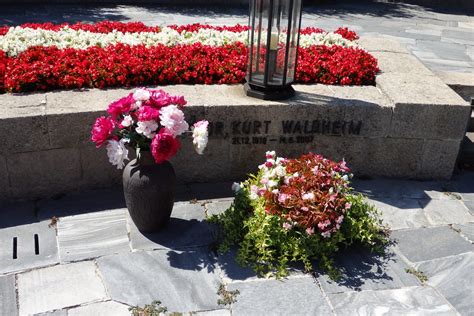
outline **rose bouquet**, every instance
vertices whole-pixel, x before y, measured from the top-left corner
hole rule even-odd
[[[156,163],[159,164],[172,158],[180,148],[179,136],[189,131],[190,127],[186,121],[182,110],[186,102],[183,96],[172,96],[162,90],[154,90],[141,88],[126,96],[111,103],[108,107],[107,111],[109,115],[97,118],[92,129],[92,140],[98,148],[105,145],[110,162],[118,168],[122,169],[128,157],[129,148],[135,148],[138,157],[141,151],[150,151]],[[198,154],[202,154],[207,144],[208,136],[208,121],[199,121],[192,126],[193,144]]]
[[[234,203],[224,213],[211,217],[210,221],[220,224],[222,233],[219,249],[224,252],[234,246],[238,246],[237,261],[244,265],[250,265],[260,274],[272,273],[276,272],[278,277],[287,274],[288,262],[302,262],[307,270],[312,270],[312,261],[316,260],[321,268],[329,272],[330,276],[337,277],[338,271],[333,266],[332,256],[342,247],[357,243],[370,248],[381,250],[386,241],[385,230],[377,216],[377,211],[365,202],[362,196],[353,194],[349,181],[351,175],[345,161],[335,162],[313,153],[304,155],[297,159],[287,159],[276,156],[275,152],[266,152],[266,162],[259,166],[259,172],[240,184],[234,184],[234,190],[237,191]]]

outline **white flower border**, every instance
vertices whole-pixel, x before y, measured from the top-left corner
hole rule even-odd
[[[61,49],[67,48],[84,49],[94,46],[104,47],[120,43],[128,45],[144,45],[148,47],[154,46],[158,44],[169,46],[199,43],[212,46],[220,46],[237,42],[241,42],[247,45],[248,41],[247,37],[248,31],[241,32],[219,31],[212,29],[200,29],[196,32],[189,32],[185,31],[180,33],[173,29],[168,27],[163,27],[160,32],[147,32],[125,33],[115,30],[109,33],[97,33],[81,30],[74,30],[66,26],[58,31],[17,27],[11,27],[5,35],[0,37],[0,50],[4,51],[8,56],[13,57],[33,46],[55,46]],[[357,46],[356,42],[345,39],[340,35],[332,32],[326,32],[324,33],[314,33],[300,36],[300,46],[304,48],[314,45],[337,45],[347,47]],[[282,39],[284,41],[285,34]]]

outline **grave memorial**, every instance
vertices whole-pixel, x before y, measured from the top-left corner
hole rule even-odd
[[[266,151],[274,150],[284,157],[296,157],[307,152],[316,152],[336,161],[345,159],[356,176],[408,178],[415,179],[447,179],[451,177],[470,114],[470,106],[395,40],[362,37],[358,44],[377,58],[380,71],[375,80],[375,86],[336,86],[320,84],[294,84],[295,96],[285,100],[263,100],[246,96],[243,85],[170,85],[162,88],[170,94],[183,95],[188,102],[184,111],[187,120],[193,123],[205,118],[210,122],[209,145],[203,157],[186,155],[190,141],[182,141],[183,150],[171,160],[180,182],[216,182],[241,180],[257,166]],[[121,172],[110,165],[104,152],[96,149],[90,140],[90,130],[95,118],[104,114],[104,106],[121,96],[130,93],[130,89],[113,88],[104,90],[93,89],[81,91],[57,91],[27,94],[1,94],[0,101],[3,110],[0,116],[0,133],[7,136],[0,150],[0,200],[45,197],[73,191],[106,187],[120,183]]]

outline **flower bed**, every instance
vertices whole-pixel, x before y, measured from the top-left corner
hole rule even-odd
[[[244,82],[247,59],[247,27],[238,25],[234,26],[220,27],[198,24],[181,26],[157,27],[148,27],[141,23],[106,22],[92,24],[27,24],[12,28],[0,27],[0,92],[14,92],[92,87],[101,88],[119,86],[182,84],[232,84]],[[341,27],[332,34],[316,28],[306,28],[301,30],[299,59],[296,76],[296,82],[353,85],[372,85],[378,70],[375,58],[357,46],[355,40],[359,37],[353,32]]]
[[[345,162],[335,162],[313,153],[307,154],[295,159],[276,157],[275,151],[266,153],[266,162],[259,166],[259,172],[240,184],[234,184],[234,189],[237,193],[234,203],[222,214],[211,216],[208,220],[221,226],[219,251],[226,251],[233,247],[238,247],[237,261],[243,265],[248,265],[261,275],[274,274],[281,276],[287,275],[289,262],[302,262],[307,271],[313,270],[313,260],[334,279],[338,276],[338,270],[334,267],[332,257],[341,249],[354,244],[358,244],[379,252],[387,242],[386,232],[374,207],[367,204],[362,196],[353,194],[350,187],[350,171]]]

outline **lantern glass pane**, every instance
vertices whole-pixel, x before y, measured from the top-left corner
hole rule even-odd
[[[253,62],[252,58],[253,38],[253,28],[255,16],[256,5],[257,5],[255,1],[251,1],[250,4],[249,26],[250,27],[248,31],[248,50],[249,48],[247,63],[247,76],[252,72],[252,68]]]
[[[266,65],[265,55],[268,26],[268,19],[270,11],[270,0],[257,0],[255,4],[255,14],[253,23],[254,26],[252,31],[253,33],[253,43],[251,43],[251,49],[252,59],[251,72],[252,70],[251,79],[251,83],[263,86],[264,84],[264,73]]]
[[[269,65],[269,74],[268,85],[283,85],[284,76],[285,72],[286,48],[288,33],[288,21],[291,8],[290,9],[288,3],[290,2],[286,0],[274,0],[272,28],[270,33],[271,39],[270,43]]]
[[[293,10],[291,26],[291,30],[289,47],[288,62],[287,78],[286,83],[291,83],[294,81],[296,64],[296,60],[298,45],[298,39],[301,14],[301,0],[294,0],[292,10]]]

